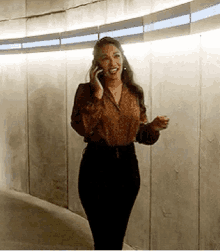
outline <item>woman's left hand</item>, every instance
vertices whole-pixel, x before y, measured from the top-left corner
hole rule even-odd
[[[166,129],[168,127],[169,119],[167,116],[157,116],[151,123],[151,127],[156,131],[158,131]]]

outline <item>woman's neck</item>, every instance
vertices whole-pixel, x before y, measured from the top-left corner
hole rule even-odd
[[[122,81],[117,79],[118,80],[107,80],[105,84],[106,86],[107,87],[111,89],[114,89],[120,86],[121,84],[122,86]]]

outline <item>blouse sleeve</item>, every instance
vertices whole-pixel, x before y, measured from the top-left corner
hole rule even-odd
[[[160,135],[159,131],[155,131],[154,128],[153,130],[150,123],[145,123],[147,124],[141,123],[139,127],[139,130],[136,137],[136,141],[139,143],[147,145],[152,145],[158,141]]]
[[[90,85],[88,83],[86,84],[80,84],[76,92],[71,118],[71,125],[74,130],[80,135],[86,137],[93,134],[93,130],[99,122],[102,114],[103,108],[103,100],[96,97],[95,97],[91,91]]]
[[[140,123],[138,132],[136,136],[136,141],[139,143],[147,145],[151,145],[155,143],[156,143],[159,138],[160,134],[159,131],[156,131],[152,128],[150,123],[148,123],[148,121],[146,113],[146,109],[144,103],[144,97],[142,96],[143,97],[139,103],[140,107]]]

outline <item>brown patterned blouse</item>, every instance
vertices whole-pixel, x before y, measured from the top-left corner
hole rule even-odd
[[[153,144],[159,139],[159,132],[153,130],[147,120],[146,112],[141,112],[138,97],[130,92],[126,85],[123,84],[120,102],[117,104],[113,96],[108,88],[104,88],[104,93],[102,99],[96,98],[93,94],[89,83],[84,84],[80,84],[76,92],[74,104],[71,119],[71,125],[79,135],[84,136],[85,142],[96,141],[94,142],[99,142],[103,140],[110,146],[116,146],[127,145],[135,141],[145,144]]]

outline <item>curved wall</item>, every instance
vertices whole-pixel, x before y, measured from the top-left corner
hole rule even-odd
[[[53,33],[78,29],[115,22],[123,20],[150,14],[158,11],[185,3],[191,1],[181,0],[177,0],[173,1],[169,0],[162,1],[158,0],[154,1],[149,0],[144,2],[140,0],[102,0],[98,1],[90,0],[63,0],[59,1],[49,0],[42,1],[28,0],[5,0],[1,1],[0,20],[0,39],[15,38]]]
[[[218,230],[219,205],[218,200],[219,134],[217,129],[219,122],[219,106],[218,102],[220,94],[218,86],[219,58],[220,45],[218,35],[219,30],[201,34],[195,34],[207,24],[207,29],[219,24],[219,16],[191,24],[190,29],[191,35],[135,44],[123,45],[125,53],[135,72],[136,81],[143,87],[149,120],[160,114],[167,114],[171,120],[169,129],[161,133],[161,138],[154,146],[150,147],[136,144],[142,181],[141,189],[131,216],[125,241],[136,249],[219,249]],[[85,217],[78,195],[77,186],[78,174],[82,151],[85,145],[82,139],[70,126],[70,118],[75,92],[79,83],[85,82],[85,77],[92,60],[92,49],[88,49],[24,54],[18,55],[0,55],[1,87],[0,91],[1,99],[0,109],[2,117],[0,125],[1,144],[2,148],[1,179],[2,186],[25,192],[69,209]],[[163,5],[156,1],[148,7],[141,5],[141,1],[98,1],[89,3],[80,1],[81,6],[76,7],[77,1],[44,1],[43,4],[37,1],[13,1],[3,3],[4,9],[0,15],[4,21],[0,22],[2,39],[28,36],[58,32],[96,25],[133,17],[132,10],[137,10],[138,15],[144,15],[162,8],[184,3],[179,1],[163,1]],[[194,1],[190,5],[195,11],[207,7],[206,1]],[[155,34],[155,38],[166,38],[164,33],[162,37]],[[117,5],[117,10],[121,8],[122,12],[114,11]]]

